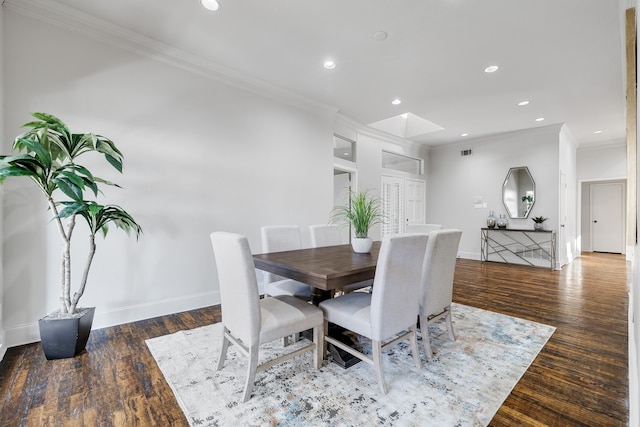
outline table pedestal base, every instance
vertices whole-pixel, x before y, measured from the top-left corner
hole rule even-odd
[[[346,369],[356,364],[362,360],[345,351],[336,347],[328,342],[327,348],[333,362]],[[334,324],[329,324],[329,335],[355,349],[361,351],[359,343],[353,340],[352,337],[347,334],[347,330]],[[317,306],[320,302],[333,297],[333,291],[325,291],[317,288],[313,288],[312,293],[312,303]]]
[[[327,345],[328,351],[331,356],[333,362],[346,369],[360,362],[361,359],[329,343]],[[351,336],[347,335],[345,329],[330,323],[329,330],[330,336],[361,352],[362,350],[358,342],[353,340]]]

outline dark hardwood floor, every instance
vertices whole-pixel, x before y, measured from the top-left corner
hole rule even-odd
[[[458,259],[453,301],[555,326],[557,330],[491,421],[491,426],[626,426],[628,422],[627,333],[627,268],[623,255],[585,254],[559,271]],[[9,348],[0,366],[1,426],[183,426],[187,423],[171,391],[146,347],[145,339],[220,321],[219,307],[211,307],[93,331],[84,353],[73,359],[46,361],[38,344]]]

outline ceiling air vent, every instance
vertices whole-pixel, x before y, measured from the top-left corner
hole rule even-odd
[[[472,154],[472,150],[470,149],[466,149],[468,150],[462,150],[461,152],[461,156],[470,156]]]

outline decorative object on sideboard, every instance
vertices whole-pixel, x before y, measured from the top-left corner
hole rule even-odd
[[[119,186],[94,175],[77,161],[83,153],[103,154],[106,162],[122,173],[123,155],[109,138],[91,133],[77,134],[70,131],[66,124],[56,117],[45,113],[32,113],[36,120],[22,125],[29,130],[15,138],[12,148],[18,153],[9,155],[0,155],[0,185],[8,178],[23,177],[31,179],[39,188],[47,203],[52,223],[56,225],[62,241],[61,280],[55,284],[60,286],[60,308],[39,320],[42,347],[47,359],[56,359],[72,357],[83,351],[90,332],[95,308],[80,308],[78,303],[85,290],[89,272],[96,250],[96,235],[100,232],[105,238],[110,226],[134,233],[138,237],[142,230],[132,217],[118,205],[101,205],[95,200],[101,192],[100,185]],[[83,219],[88,227],[88,252],[81,278],[72,296],[71,290],[72,281],[71,256],[76,251],[70,249],[77,219]],[[33,264],[45,264],[49,260],[33,259]]]
[[[488,217],[487,218],[487,227],[490,228],[495,228],[496,224],[496,218],[494,215],[493,211],[490,211],[490,213]]]
[[[544,222],[549,218],[546,218],[542,216],[537,216],[539,217],[533,217],[532,219],[534,222],[534,230],[538,231],[540,230],[544,230]]]
[[[369,229],[374,225],[383,222],[383,217],[379,198],[372,195],[366,190],[358,192],[349,190],[349,199],[345,205],[341,206],[336,206],[331,213],[331,223],[340,224],[344,226],[350,226],[354,234],[352,241],[352,246],[355,253],[369,253],[371,249],[373,241],[368,235]]]
[[[507,228],[508,222],[508,220],[502,213],[497,221],[497,226],[502,229]]]

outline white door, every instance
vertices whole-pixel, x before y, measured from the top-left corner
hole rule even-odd
[[[403,231],[404,213],[404,193],[403,195],[404,180],[402,177],[382,175],[382,184],[381,199],[384,218],[382,226],[382,237],[392,234],[400,233]]]
[[[592,251],[599,252],[623,253],[624,245],[624,183],[599,183],[590,185],[590,195],[591,245]]]
[[[406,225],[421,224],[425,224],[425,191],[426,183],[422,180],[406,179],[405,186],[405,209]]]
[[[385,218],[382,229],[382,236],[404,232],[406,224],[421,224],[425,223],[425,196],[426,182],[423,180],[418,180],[406,178],[400,176],[382,175],[382,203],[383,213]]]

